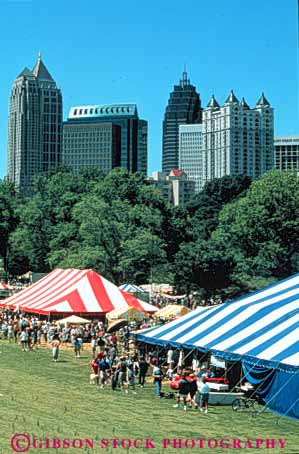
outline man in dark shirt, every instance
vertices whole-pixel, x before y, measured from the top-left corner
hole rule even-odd
[[[99,374],[101,384],[101,388],[103,388],[107,381],[107,373],[110,368],[110,366],[105,356],[103,358],[98,360],[98,364]]]
[[[187,397],[190,390],[190,386],[188,381],[186,377],[187,377],[187,374],[183,374],[182,378],[181,379],[178,384],[178,389],[177,402],[178,403],[173,406],[174,408],[178,408],[181,400],[183,400],[184,408],[185,412],[187,409]]]
[[[127,368],[127,363],[126,358],[122,357],[121,359],[120,357],[120,361],[118,364],[117,368],[119,372],[118,373],[119,382],[121,389],[124,389],[124,383],[126,382]]]
[[[145,380],[146,374],[148,370],[149,365],[146,361],[144,357],[141,357],[139,363],[139,382],[138,380],[139,386],[144,387]]]

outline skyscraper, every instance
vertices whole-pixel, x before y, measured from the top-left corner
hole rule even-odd
[[[76,106],[71,108],[67,120],[64,124],[64,131],[71,125],[99,125],[105,123],[109,123],[121,127],[121,151],[120,166],[131,172],[139,171],[147,174],[147,121],[139,119],[136,104],[120,104],[118,105],[108,105]],[[82,147],[82,152],[84,155],[84,147]],[[71,142],[68,147],[71,149]]]
[[[202,124],[193,124],[191,125],[179,125],[179,169],[185,172],[189,180],[193,180],[195,183],[195,191],[198,192],[202,189],[203,185],[202,176]]]
[[[257,102],[255,108],[251,109],[243,98],[240,103],[232,90],[221,108],[213,95],[203,113],[203,183],[227,175],[246,175],[255,179],[274,167],[274,117],[273,110],[263,93]]]
[[[186,70],[184,70],[180,84],[175,86],[171,93],[165,113],[163,123],[163,140],[162,163],[162,171],[168,174],[174,168],[179,168],[179,125],[184,124],[188,124],[201,123],[201,117],[202,113],[200,97],[194,86],[190,84],[190,80],[188,79]]]
[[[55,82],[45,66],[39,53],[37,62],[32,71],[26,68],[19,74],[13,84],[10,97],[8,128],[8,178],[23,192],[30,193],[33,177],[39,173],[47,171],[58,166],[61,158],[62,128],[62,95]]]

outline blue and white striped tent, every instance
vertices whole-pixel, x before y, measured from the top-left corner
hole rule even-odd
[[[299,419],[299,273],[289,278],[259,291],[234,301],[211,307],[197,309],[179,319],[162,326],[149,329],[137,334],[137,340],[164,346],[169,345],[191,349],[197,349],[203,352],[210,352],[229,361],[242,361],[243,365],[255,368],[264,368],[278,371],[282,374],[294,375],[293,384],[297,386],[297,402],[292,408],[293,412],[288,415]],[[286,414],[286,409],[271,408],[280,413]]]
[[[133,284],[127,283],[126,284],[122,284],[119,288],[124,291],[128,293],[143,293],[147,292],[143,289]]]

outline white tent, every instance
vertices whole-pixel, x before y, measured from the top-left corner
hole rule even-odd
[[[90,321],[81,317],[74,315],[72,315],[57,321],[57,323],[66,325],[67,324],[86,324],[90,323]]]

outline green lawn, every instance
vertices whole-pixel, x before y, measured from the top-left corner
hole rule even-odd
[[[89,384],[89,370],[87,365],[91,357],[86,352],[80,360],[75,360],[71,352],[61,351],[60,362],[54,364],[51,360],[51,351],[42,347],[39,351],[23,353],[18,345],[10,345],[2,340],[0,344],[0,362],[1,366],[0,385],[0,454],[11,454],[10,439],[14,433],[26,433],[33,437],[45,439],[55,437],[71,439],[78,438],[87,438],[97,440],[104,438],[147,438],[154,439],[155,449],[131,449],[130,452],[152,452],[156,453],[185,452],[220,452],[231,453],[242,452],[299,453],[299,423],[286,418],[280,418],[268,412],[263,412],[255,417],[248,413],[235,413],[228,407],[211,407],[208,416],[193,410],[186,412],[172,408],[175,400],[155,399],[152,385],[137,391],[137,395],[128,395],[108,389],[101,390]],[[240,438],[244,443],[247,438],[253,440],[260,438],[280,438],[287,439],[286,447],[282,452],[278,449],[231,449],[188,448],[176,449],[162,447],[164,438],[203,439]],[[89,448],[49,449],[45,448],[29,449],[29,454],[60,453],[127,453],[128,449],[114,448],[101,448],[97,446],[93,449]]]

